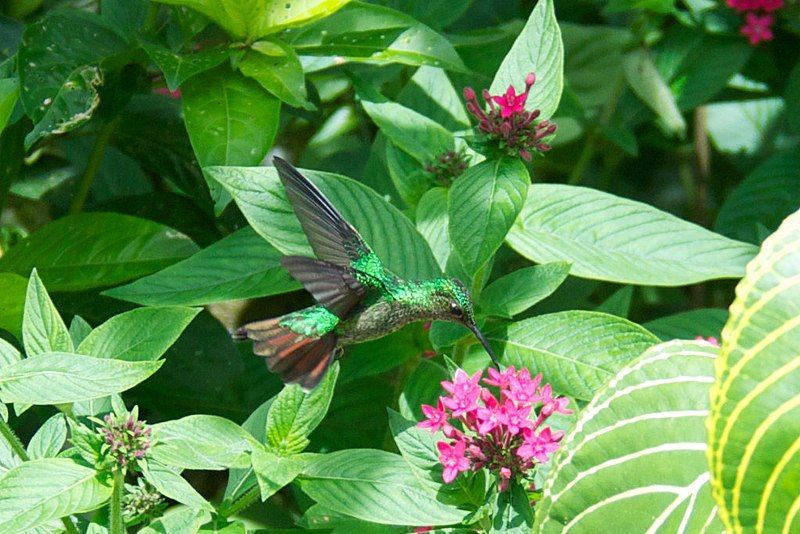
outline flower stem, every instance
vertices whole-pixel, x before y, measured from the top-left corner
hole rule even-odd
[[[0,433],[9,445],[14,453],[23,461],[28,461],[31,460],[22,443],[7,422],[0,416]],[[78,531],[72,522],[69,517],[62,517],[61,520],[65,529],[68,534],[78,534]]]
[[[124,475],[122,471],[118,469],[114,471],[113,488],[111,498],[109,504],[109,530],[110,534],[125,534],[125,528],[122,516],[122,499],[124,488]]]
[[[232,501],[223,501],[218,510],[218,514],[223,517],[227,518],[237,513],[252,504],[260,495],[260,490],[257,484],[254,484],[243,493],[239,498]]]
[[[119,116],[105,124],[97,135],[88,158],[87,164],[78,184],[76,192],[69,209],[70,214],[80,213],[82,210],[89,193],[92,184],[103,158],[105,150],[117,124]]]

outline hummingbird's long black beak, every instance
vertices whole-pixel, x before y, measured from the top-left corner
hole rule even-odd
[[[488,341],[482,333],[476,324],[472,324],[468,325],[468,327],[473,333],[478,340],[482,345],[490,357],[493,363],[493,366],[500,371],[499,362]]]

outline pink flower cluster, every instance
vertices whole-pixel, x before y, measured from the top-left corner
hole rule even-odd
[[[564,397],[553,397],[550,383],[540,387],[542,374],[531,377],[527,369],[516,370],[512,366],[500,371],[490,367],[482,383],[499,392],[498,397],[487,387],[481,387],[481,371],[470,376],[460,368],[456,373],[453,381],[443,381],[442,386],[450,395],[439,398],[437,406],[423,405],[422,410],[427,419],[417,425],[434,433],[441,430],[449,441],[437,441],[439,459],[444,467],[443,477],[444,483],[451,483],[460,472],[487,468],[499,477],[499,490],[504,491],[511,479],[527,476],[537,463],[544,463],[558,447],[563,433],[541,425],[554,413],[571,414],[572,410],[567,409],[568,399]]]
[[[737,11],[745,14],[745,23],[741,29],[741,33],[746,36],[752,45],[756,45],[763,41],[769,41],[773,39],[772,26],[774,22],[773,12],[783,7],[783,0],[727,0],[728,7]]]
[[[510,155],[518,155],[527,161],[531,160],[533,151],[544,152],[550,150],[550,145],[542,140],[555,132],[557,125],[547,120],[533,122],[540,116],[540,110],[526,111],[525,106],[530,90],[535,82],[535,76],[532,72],[525,79],[525,91],[519,95],[511,84],[503,95],[491,95],[485,88],[482,93],[483,99],[489,107],[488,113],[478,102],[477,95],[471,87],[466,87],[463,92],[467,109],[478,121],[477,129],[481,135],[479,139],[480,144],[493,146]]]

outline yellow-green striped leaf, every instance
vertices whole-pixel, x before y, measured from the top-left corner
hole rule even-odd
[[[710,444],[709,456],[713,480],[714,493],[729,532],[797,532],[800,528],[800,211],[785,220],[778,230],[764,242],[760,253],[747,267],[746,276],[736,288],[736,298],[730,309],[730,318],[723,331],[721,357],[717,364],[717,380],[712,392],[712,412],[709,420]]]
[[[709,409],[708,391],[712,383],[717,349],[708,343],[691,341],[672,341],[655,346],[617,373],[582,412],[573,430],[565,437],[544,485],[543,497],[536,509],[535,533],[660,532],[678,533],[719,532],[723,531],[710,490],[710,476],[705,462],[706,440],[705,420]]]

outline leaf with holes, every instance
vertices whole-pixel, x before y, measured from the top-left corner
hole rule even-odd
[[[716,348],[704,342],[674,341],[655,346],[619,371],[582,411],[575,426],[562,441],[551,471],[545,481],[542,499],[537,505],[534,533],[592,532],[723,532],[710,491],[710,478],[705,460],[706,442],[705,418],[709,409],[708,391],[713,381]]]
[[[709,453],[714,493],[729,531],[794,532],[800,525],[800,395],[798,387],[800,380],[800,211],[785,220],[776,233],[767,238],[760,253],[747,267],[746,275],[736,288],[736,298],[730,309],[730,318],[723,331],[721,356],[717,363],[717,380],[712,391],[712,411],[708,420],[710,449]]]
[[[303,174],[318,186],[328,199],[361,234],[367,243],[392,271],[405,278],[416,279],[433,278],[441,273],[427,244],[408,218],[371,189],[349,178],[319,171],[303,170]],[[284,254],[314,256],[305,235],[288,201],[276,171],[273,167],[211,167],[206,169],[206,173],[229,190],[247,220],[260,235]]]
[[[646,349],[659,342],[658,338],[640,326],[621,318],[603,313],[584,311],[567,311],[544,315],[508,324],[501,325],[486,332],[486,337],[497,350],[503,363],[530,369],[532,373],[542,373],[558,393],[588,400],[620,368],[643,353]]]
[[[564,51],[560,30],[555,16],[553,0],[539,0],[525,25],[499,67],[490,88],[491,95],[503,94],[510,85],[521,90],[526,74],[534,72],[537,80],[531,90],[525,105],[528,111],[538,108],[542,113],[542,118],[549,118],[557,109],[563,88]]]
[[[724,237],[645,204],[588,188],[557,184],[537,184],[532,186],[523,210],[508,234],[507,242],[522,255],[536,262],[572,261],[570,274],[579,277],[642,285],[679,286],[717,278],[738,278],[744,274],[744,266],[756,254],[756,247]]]

